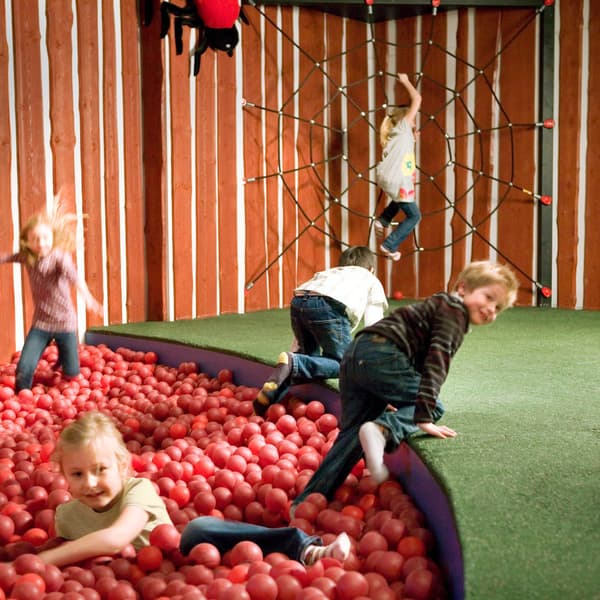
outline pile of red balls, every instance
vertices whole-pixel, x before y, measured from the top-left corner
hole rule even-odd
[[[49,346],[40,362],[33,389],[14,394],[15,355],[12,364],[0,365],[0,600],[165,600],[356,600],[367,598],[382,600],[442,600],[448,596],[440,570],[431,558],[435,541],[419,510],[394,479],[376,486],[361,460],[329,504],[323,495],[313,494],[297,508],[294,519],[289,522],[289,506],[316,469],[337,435],[337,421],[318,400],[306,403],[297,399],[270,407],[265,418],[254,416],[252,403],[258,389],[234,384],[232,372],[224,368],[215,377],[199,372],[196,363],[182,363],[177,369],[157,364],[156,353],[88,346],[80,347],[81,376],[68,382],[50,367],[57,359],[55,346]],[[107,411],[117,422],[132,456],[134,473],[152,480],[164,500],[175,526],[160,525],[152,532],[151,545],[136,552],[129,547],[117,558],[61,568],[45,564],[36,555],[36,548],[52,539],[55,506],[70,499],[65,479],[49,460],[58,432],[81,413],[91,410]],[[327,557],[308,567],[277,552],[264,557],[260,548],[250,541],[242,542],[223,556],[210,544],[198,544],[186,558],[178,550],[180,532],[189,521],[203,514],[274,527],[290,524],[320,536],[328,543],[343,530],[352,538],[353,550],[344,564]]]

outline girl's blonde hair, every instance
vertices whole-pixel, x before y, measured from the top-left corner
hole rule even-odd
[[[389,107],[386,111],[386,115],[383,120],[380,127],[380,143],[383,149],[385,148],[390,138],[391,130],[405,117],[408,112],[409,108],[408,106],[395,106],[393,107]]]
[[[51,230],[53,234],[53,247],[57,247],[69,252],[73,252],[76,247],[76,230],[77,214],[66,212],[60,200],[56,199],[53,205],[52,210],[38,213],[30,217],[23,227],[20,233],[20,251],[26,254],[27,262],[31,265],[36,261],[37,257],[31,250],[28,245],[28,238],[31,231],[37,226],[41,224],[48,226]]]
[[[117,461],[125,474],[130,472],[131,456],[124,442],[122,436],[113,421],[104,414],[96,411],[92,411],[85,414],[62,430],[51,458],[55,462],[62,468],[62,460],[64,452],[95,444],[99,442],[107,442],[113,445]]]
[[[498,313],[513,305],[516,299],[519,286],[518,280],[515,274],[508,266],[501,264],[488,261],[476,261],[467,265],[457,277],[453,290],[455,292],[461,283],[470,291],[480,287],[497,284],[503,285],[507,292],[507,300],[505,305],[498,308]]]

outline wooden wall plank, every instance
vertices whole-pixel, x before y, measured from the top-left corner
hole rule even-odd
[[[578,238],[579,198],[583,191],[579,189],[578,178],[580,168],[581,102],[580,68],[582,56],[581,49],[583,24],[582,11],[582,0],[573,0],[569,11],[561,11],[560,44],[560,62],[558,66],[558,76],[561,88],[558,118],[559,128],[558,171],[558,196],[557,213],[558,225],[557,258],[558,283],[557,288],[558,301],[561,305],[574,307],[576,303],[576,268],[578,260]]]
[[[402,19],[395,22],[396,30],[395,65],[386,65],[387,76],[396,78],[394,85],[394,95],[389,100],[394,104],[405,104],[410,101],[403,86],[397,82],[397,73],[406,72],[421,94],[422,82],[416,83],[416,48],[414,44],[416,36],[416,19]],[[391,269],[390,287],[390,296],[395,291],[401,291],[405,297],[414,298],[418,296],[417,267],[420,255],[416,252],[415,237],[412,233],[407,240],[402,244],[400,250],[404,255],[399,263],[393,263],[383,256],[380,260],[379,266]],[[416,164],[420,164],[421,140],[420,132],[415,145]],[[378,160],[381,156],[381,148],[379,140],[379,128],[383,119],[383,114],[378,120],[378,125],[376,145]],[[380,200],[376,211],[378,215],[388,202],[384,194]],[[415,189],[416,201],[421,209],[421,186],[417,185]],[[420,129],[426,121],[424,110],[426,105],[421,107]],[[400,212],[395,220],[399,221],[404,218],[404,214]],[[421,178],[417,172],[417,182]],[[379,239],[376,246],[379,247]]]
[[[59,190],[63,184],[69,184],[75,180],[74,160],[75,138],[73,94],[72,49],[71,37],[73,22],[73,15],[71,11],[71,3],[67,0],[57,0],[46,6],[47,28],[47,41],[49,72],[50,123],[51,129],[50,145],[53,159],[52,166],[55,192]],[[71,195],[66,198],[68,204],[64,207],[71,212],[75,212],[75,198]]]
[[[346,148],[349,159],[347,167],[348,181],[347,204],[348,208],[347,223],[347,245],[364,245],[367,241],[369,225],[368,218],[370,214],[368,177],[369,169],[369,141],[373,133],[366,118],[361,113],[369,110],[368,71],[368,47],[365,42],[368,32],[364,22],[348,20],[346,27],[346,93],[348,97],[346,104],[347,123]]]
[[[303,281],[297,274],[297,245],[295,241],[298,233],[296,229],[297,219],[295,172],[296,164],[295,135],[294,131],[295,119],[283,116],[280,120],[280,151],[279,167],[282,172],[292,171],[290,175],[282,175],[281,180],[283,187],[283,233],[282,240],[283,248],[289,247],[282,256],[281,265],[283,276],[283,302],[288,303],[297,284]],[[294,86],[293,78],[294,60],[295,55],[293,46],[289,41],[283,40],[281,64],[284,75],[281,82],[282,96],[282,112],[293,114]],[[289,35],[293,35],[293,16],[295,8],[281,7],[281,29]]]
[[[100,134],[99,71],[98,67],[99,47],[99,30],[97,2],[93,0],[85,0],[77,3],[77,49],[78,61],[77,76],[79,103],[80,156],[81,174],[82,209],[86,218],[84,222],[84,258],[86,283],[94,297],[100,302],[104,302],[103,293],[103,266],[101,196],[101,177]],[[102,325],[102,318],[88,311],[87,320],[88,325]]]
[[[44,129],[43,118],[43,98],[40,56],[40,45],[41,41],[37,2],[33,0],[24,0],[12,3],[13,18],[15,86],[15,103],[18,108],[16,116],[17,154],[16,158],[19,187],[20,228],[33,214],[45,209],[46,198],[45,159],[42,133]],[[33,313],[33,308],[28,279],[23,268],[22,272],[25,331],[29,329]]]
[[[141,28],[141,75],[144,195],[145,225],[145,252],[147,264],[147,279],[148,295],[147,300],[148,320],[162,320],[166,318],[166,304],[165,213],[163,201],[165,151],[163,130],[165,117],[162,113],[163,98],[162,94],[164,70],[162,62],[162,42],[160,38],[159,0],[153,0],[152,7],[153,19]],[[141,15],[141,18],[149,19],[150,15]]]
[[[217,166],[216,141],[217,132],[216,123],[216,99],[217,95],[216,72],[216,54],[209,52],[202,57],[201,68],[196,80],[196,147],[197,165],[196,169],[197,209],[196,229],[197,233],[197,271],[196,275],[197,285],[196,311],[198,316],[206,316],[219,314],[220,309],[218,301],[219,294],[218,259],[217,199],[218,195],[216,178]]]
[[[170,100],[171,114],[170,119],[171,157],[172,235],[173,254],[172,261],[172,273],[174,286],[174,319],[192,317],[193,295],[193,265],[190,259],[192,248],[191,220],[192,208],[192,178],[191,133],[190,62],[187,51],[190,43],[190,28],[184,28],[182,39],[184,54],[176,57],[175,50],[174,35],[169,36],[170,68]]]
[[[455,152],[455,159],[457,165],[467,165],[470,161],[468,154],[469,143],[470,119],[468,114],[470,109],[469,100],[473,91],[465,88],[474,71],[469,66],[469,41],[471,32],[469,26],[469,11],[464,9],[459,11],[457,35],[456,62],[456,77],[455,88],[460,95],[455,104],[455,118],[454,129],[456,137],[454,146]],[[455,184],[455,191],[452,200],[456,205],[451,218],[452,239],[457,240],[452,246],[452,263],[450,269],[449,286],[453,285],[466,262],[467,252],[467,244],[470,243],[469,212],[470,187],[474,176],[462,166],[456,166],[454,170]]]
[[[445,196],[447,149],[444,133],[446,129],[446,89],[438,83],[447,81],[446,62],[445,55],[437,46],[446,47],[446,19],[444,14],[436,17],[424,16],[422,22],[423,33],[431,31],[431,38],[436,45],[423,45],[422,50],[422,70],[427,72],[427,77],[423,79],[421,86],[422,104],[420,143],[420,162],[419,185],[416,190],[422,215],[418,236],[419,245],[426,250],[419,255],[419,283],[417,291],[418,296],[426,296],[446,288],[444,266],[445,259],[443,249],[446,243],[445,228],[445,215],[447,208],[447,201]]]
[[[482,133],[476,137],[474,154],[470,161],[477,181],[474,189],[473,208],[473,223],[476,232],[472,237],[472,260],[489,259],[490,251],[487,241],[490,237],[491,231],[489,218],[491,206],[492,180],[489,175],[493,173],[493,165],[491,161],[492,119],[492,111],[495,104],[492,92],[498,64],[494,58],[497,46],[497,34],[500,16],[499,10],[477,10],[475,16],[475,65],[484,72],[477,77],[475,84],[475,105],[473,130],[480,129]]]
[[[235,116],[238,109],[236,95],[236,64],[234,59],[221,52],[217,52],[217,90],[219,101],[219,109],[217,115],[218,190],[218,218],[220,313],[238,313],[238,273],[239,267],[237,249],[238,228],[237,219],[237,196],[238,188],[236,151]]]
[[[583,308],[596,310],[600,309],[600,246],[598,242],[595,224],[600,212],[600,197],[597,192],[600,187],[600,137],[600,129],[598,125],[600,118],[600,111],[597,100],[600,96],[600,73],[597,67],[588,69],[589,87],[587,93],[588,98],[587,134],[586,185],[585,189],[580,192],[585,193],[586,203],[585,211],[584,278]],[[590,11],[589,28],[589,66],[598,65],[600,60],[600,18],[596,11]]]
[[[120,205],[120,179],[118,123],[116,119],[121,109],[117,105],[117,80],[115,18],[113,11],[113,3],[108,0],[102,0],[102,100],[104,150],[103,162],[104,166],[104,190],[105,198],[107,295],[106,302],[109,323],[123,323],[127,318],[122,308],[121,257],[121,230],[124,225],[121,221]]]
[[[125,161],[124,165],[126,237],[127,265],[127,313],[129,321],[141,321],[146,319],[146,286],[143,224],[144,220],[143,210],[142,159],[141,101],[139,92],[140,72],[138,45],[138,23],[137,0],[126,0],[119,3],[121,11],[121,32],[120,42],[121,46],[123,105],[119,111],[123,116],[124,151]]]
[[[9,109],[0,111],[0,213],[3,217],[0,221],[0,253],[5,254],[12,253],[15,249],[17,241],[13,238],[14,222],[12,216],[12,203],[11,186],[13,182],[11,164],[13,159],[11,145],[13,141],[13,135],[11,129]],[[0,106],[9,107],[12,102],[9,91],[10,87],[9,82],[11,75],[9,71],[9,49],[6,33],[5,2],[10,0],[0,0]],[[15,305],[15,294],[12,268],[8,265],[1,265],[0,270],[0,288],[2,292],[2,309],[5,314]],[[16,347],[15,324],[9,320],[4,326],[0,328],[0,361],[8,361]]]
[[[323,130],[319,127],[309,125],[305,120],[314,119],[318,122],[322,122],[322,112],[324,93],[324,81],[321,70],[316,64],[320,62],[324,55],[324,36],[319,34],[323,31],[324,15],[319,11],[300,11],[299,30],[299,44],[302,50],[299,57],[299,68],[298,77],[300,84],[297,95],[299,120],[296,125],[298,130],[296,144],[297,158],[300,169],[297,173],[298,185],[296,196],[299,203],[298,224],[299,229],[309,228],[298,239],[298,281],[304,281],[312,277],[314,272],[322,270],[325,266],[325,240],[321,230],[325,230],[324,193],[322,184],[312,168],[306,168],[313,163],[317,165],[322,161],[325,153]],[[315,168],[322,173],[322,167]],[[316,227],[310,227],[312,222]]]
[[[264,85],[264,96],[261,100],[261,104],[272,110],[265,111],[263,116],[265,129],[265,171],[260,173],[268,177],[265,183],[267,219],[266,228],[266,237],[267,251],[265,268],[271,265],[262,275],[268,282],[268,308],[278,307],[289,302],[289,297],[283,295],[280,281],[281,275],[281,262],[278,258],[280,251],[280,239],[279,228],[282,222],[283,216],[280,211],[280,178],[276,175],[279,169],[279,118],[277,112],[279,105],[280,67],[278,56],[278,46],[280,41],[284,43],[282,34],[274,27],[265,24],[263,33],[264,37],[264,58],[265,62]],[[265,7],[265,13],[272,21],[276,22],[278,9]]]
[[[499,179],[504,182],[512,182],[516,186],[501,185],[498,194],[502,203],[497,213],[498,231],[498,250],[528,276],[533,268],[533,246],[532,241],[535,237],[535,227],[534,218],[535,204],[532,196],[524,193],[519,188],[533,190],[536,185],[535,180],[537,159],[535,142],[537,114],[535,90],[536,82],[534,76],[537,38],[534,21],[529,20],[531,10],[513,10],[502,15],[502,38],[505,49],[502,53],[500,88],[511,92],[502,94],[502,108],[506,115],[500,115],[500,126],[506,125],[508,118],[512,123],[532,125],[499,130]],[[517,273],[520,277],[521,286],[518,300],[519,304],[530,305],[535,302],[534,289],[528,279]],[[498,256],[500,262],[507,262],[503,257]],[[514,37],[519,30],[519,35]]]
[[[338,158],[334,160],[333,157],[338,155],[342,152],[341,144],[342,136],[338,133],[341,127],[341,96],[334,88],[334,82],[342,82],[342,64],[340,59],[328,60],[324,67],[330,80],[327,101],[329,112],[329,129],[326,134],[326,141],[329,160],[327,166],[326,175],[328,179],[328,188],[331,196],[325,199],[331,204],[327,213],[327,228],[333,239],[342,239],[342,209],[339,202],[333,200],[339,200],[342,192],[341,175],[342,160]],[[341,56],[344,30],[343,20],[326,14],[325,28],[327,56],[332,57]],[[336,266],[339,262],[340,248],[338,244],[331,244],[329,252],[330,266]]]
[[[277,220],[272,218],[276,213],[269,214],[266,209],[266,204],[264,180],[260,178],[244,186],[245,197],[246,233],[245,264],[245,282],[255,282],[245,295],[245,310],[255,310],[268,306],[268,291],[269,277],[257,276],[264,271],[268,260],[266,253],[266,241],[267,229]],[[243,27],[243,54],[250,59],[243,61],[243,98],[262,106],[262,73],[260,57],[263,51],[260,30],[261,21],[257,12],[252,10],[249,15],[251,22],[249,27]],[[264,152],[263,130],[266,115],[263,111],[248,108],[243,112],[244,124],[244,162],[245,178],[253,178],[263,176]]]

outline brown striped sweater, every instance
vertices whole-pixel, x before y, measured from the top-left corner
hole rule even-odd
[[[432,421],[432,413],[441,387],[447,376],[451,360],[460,346],[469,327],[469,318],[468,311],[459,297],[443,292],[431,296],[423,301],[411,305],[400,307],[378,322],[360,331],[357,335],[369,332],[378,334],[392,341],[405,353],[421,377],[420,384],[416,399],[415,423]]]

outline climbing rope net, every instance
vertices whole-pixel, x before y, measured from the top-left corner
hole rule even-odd
[[[246,184],[277,176],[305,223],[293,238],[282,242],[279,254],[246,284],[247,291],[309,230],[317,230],[341,248],[346,245],[328,217],[333,207],[365,220],[365,246],[369,242],[375,217],[383,207],[384,195],[376,186],[375,177],[376,160],[365,169],[363,152],[359,157],[352,154],[351,132],[360,124],[378,139],[378,127],[388,107],[394,104],[387,82],[396,80],[397,74],[388,72],[383,68],[385,53],[391,49],[399,66],[402,51],[419,51],[420,67],[417,73],[409,73],[416,86],[443,90],[443,99],[436,108],[424,98],[419,117],[418,135],[442,135],[446,153],[437,163],[430,158],[421,162],[417,153],[416,201],[425,194],[425,185],[439,200],[439,206],[422,212],[422,222],[413,232],[414,249],[402,253],[403,259],[416,253],[440,251],[470,236],[476,236],[506,262],[510,264],[547,297],[552,293],[497,247],[485,232],[485,225],[499,212],[511,193],[515,190],[534,201],[550,205],[551,198],[528,189],[515,180],[515,132],[520,128],[553,128],[553,119],[530,123],[514,123],[504,108],[489,74],[493,65],[522,32],[526,30],[553,0],[544,0],[500,46],[485,65],[470,64],[435,41],[435,30],[438,0],[432,0],[432,16],[428,33],[419,41],[406,45],[377,37],[371,1],[367,0],[365,20],[371,31],[363,43],[329,57],[317,59],[304,49],[266,12],[250,0],[249,4],[259,12],[264,21],[312,65],[309,73],[278,106],[266,106],[247,98],[242,101],[246,110],[266,111],[278,116],[278,134],[277,168],[265,174],[245,177]],[[462,232],[441,244],[426,246],[420,242],[420,229],[427,226],[427,219],[452,210],[451,218],[462,223]],[[373,57],[375,68],[366,73],[364,80],[339,81],[331,74],[330,63],[342,60],[346,54],[362,51]],[[308,214],[289,179],[291,175],[309,169],[314,174],[323,198],[318,214]],[[282,133],[291,122],[309,133],[309,155],[304,163],[289,166],[284,157],[289,139]],[[298,100],[313,73],[322,77],[331,93],[312,114],[303,114]],[[441,58],[461,62],[466,68],[467,76],[457,89],[448,89],[447,83],[436,81],[432,64]],[[374,213],[358,210],[344,199],[353,187],[364,182],[373,185],[378,194]],[[470,90],[476,85],[488,93],[494,118],[481,123],[467,100]],[[509,149],[501,175],[488,157],[491,135],[502,136]],[[481,183],[496,188],[484,214],[466,201]],[[375,106],[364,105],[364,93],[358,99],[355,91],[359,86],[374,83],[383,102]],[[463,189],[447,192],[443,176],[450,168],[453,179],[462,171]],[[323,167],[338,162],[348,175],[333,182]],[[339,109],[340,98],[349,106],[347,121],[343,127],[331,114]],[[444,126],[448,109],[460,115],[465,126],[458,127],[455,120]],[[322,139],[328,136],[338,141],[331,146],[335,149],[322,156]],[[458,144],[469,144],[469,153],[457,151]]]

